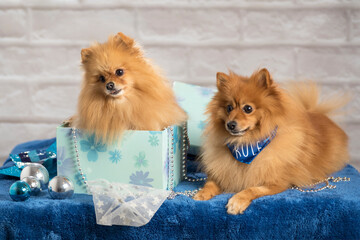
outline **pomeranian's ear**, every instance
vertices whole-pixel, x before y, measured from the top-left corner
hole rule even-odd
[[[127,46],[131,47],[133,46],[135,42],[134,39],[131,38],[127,36],[121,32],[120,32],[113,38],[116,38],[114,39],[123,43]]]
[[[224,89],[224,87],[226,87],[229,80],[229,76],[227,74],[220,72],[218,72],[216,78],[217,76],[217,88],[220,90]]]
[[[86,48],[81,50],[81,55],[82,63],[85,63],[89,58],[92,52],[90,48]]]
[[[255,74],[255,79],[257,82],[259,86],[267,88],[271,86],[273,83],[273,81],[268,70],[265,67]]]

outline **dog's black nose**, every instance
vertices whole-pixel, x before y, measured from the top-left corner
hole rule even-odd
[[[237,123],[235,121],[231,121],[227,123],[227,126],[229,130],[234,130],[236,127]]]
[[[113,82],[110,82],[106,84],[106,89],[109,90],[113,90],[115,85]]]

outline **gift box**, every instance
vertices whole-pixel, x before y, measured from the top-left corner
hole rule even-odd
[[[57,167],[58,175],[67,177],[74,183],[75,193],[86,193],[86,188],[78,167],[77,163],[74,139],[76,140],[79,158],[81,168],[86,180],[105,179],[111,182],[127,183],[152,187],[160,189],[171,189],[177,185],[182,179],[182,157],[185,153],[182,142],[183,140],[183,128],[179,126],[172,126],[167,128],[162,131],[126,131],[119,142],[109,145],[96,142],[94,136],[82,132],[77,129],[74,134],[71,128],[62,126],[57,127],[57,152],[58,156]]]
[[[202,143],[202,134],[206,124],[206,118],[205,114],[206,107],[209,102],[214,95],[216,91],[215,89],[198,86],[184,83],[180,82],[174,82],[173,88],[178,102],[181,107],[187,112],[188,116],[188,133],[190,142],[190,146],[189,153],[194,154],[198,154]]]

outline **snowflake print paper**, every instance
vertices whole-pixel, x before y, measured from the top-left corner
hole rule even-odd
[[[122,156],[121,151],[120,151],[117,149],[113,150],[115,151],[109,151],[110,156],[109,159],[111,162],[117,164],[122,158]]]

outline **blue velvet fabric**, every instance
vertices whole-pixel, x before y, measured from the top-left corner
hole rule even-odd
[[[76,193],[72,199],[62,200],[54,200],[49,198],[47,192],[43,192],[40,196],[32,197],[24,202],[13,202],[8,194],[9,187],[17,178],[0,175],[0,239],[360,239],[360,175],[352,166],[348,166],[341,171],[333,175],[350,177],[352,181],[335,183],[338,188],[314,193],[302,193],[295,190],[288,190],[277,195],[264,197],[253,201],[253,202],[243,215],[232,216],[226,213],[225,205],[232,194],[222,194],[208,201],[196,201],[184,196],[179,196],[172,200],[166,200],[153,218],[148,224],[142,227],[108,226],[96,225],[94,209],[91,196]],[[183,182],[177,187],[177,191],[193,189],[198,187],[195,183]],[[196,166],[191,164],[190,168],[195,170]],[[19,145],[16,150],[24,151]],[[193,176],[199,176],[199,173],[192,173]]]

